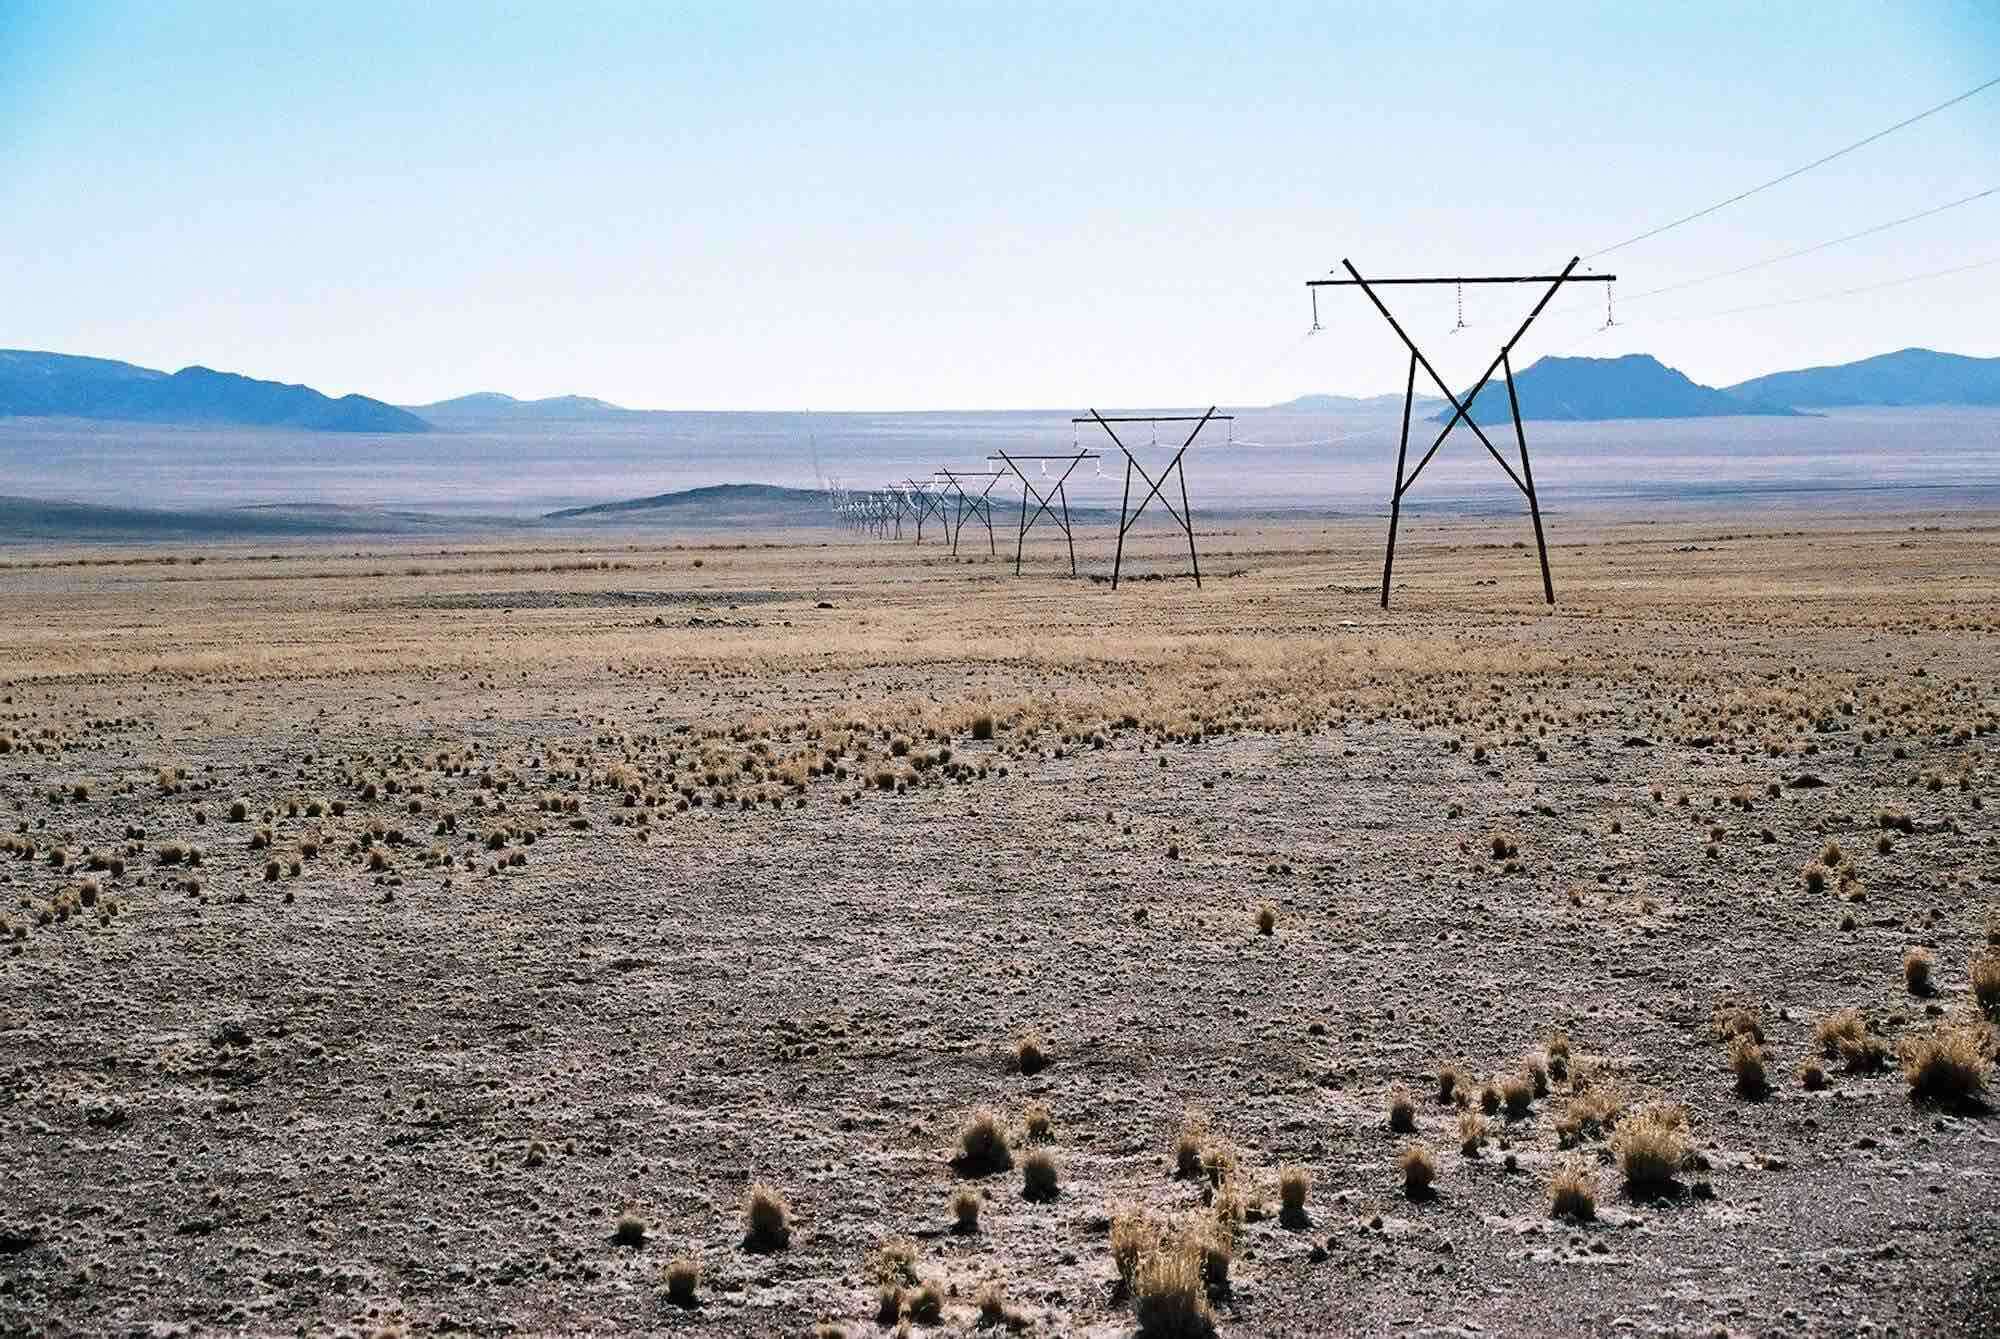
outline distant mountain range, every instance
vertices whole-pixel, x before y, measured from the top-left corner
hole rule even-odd
[[[1726,388],[1731,396],[1807,408],[1952,404],[2000,406],[2000,358],[1982,359],[1911,348],[1846,364],[1770,374]]]
[[[232,425],[359,433],[391,433],[569,425],[650,419],[653,411],[630,410],[590,396],[564,396],[526,401],[492,391],[405,408],[355,394],[333,399],[313,389],[190,366],[172,374],[112,360],[21,350],[0,350],[0,417],[56,417],[196,425]],[[2000,358],[1975,358],[1914,348],[1842,365],[1774,373],[1724,388],[1706,387],[1644,353],[1608,359],[1545,357],[1515,375],[1524,418],[1546,420],[1674,419],[1734,415],[1787,415],[1827,408],[1928,405],[2000,406]],[[1293,412],[1398,411],[1402,396],[1348,397],[1312,394],[1270,408]],[[1482,426],[1509,421],[1505,384],[1485,386],[1472,412]],[[1437,422],[1449,416],[1442,399],[1418,396],[1415,408]]]
[[[21,350],[0,350],[0,416],[46,416],[159,423],[265,426],[339,432],[390,433],[424,432],[430,427],[421,417],[382,402],[354,394],[334,399],[308,387],[261,380],[192,366],[171,374],[118,361]]]
[[[480,392],[424,405],[408,406],[408,411],[435,425],[452,427],[498,424],[582,422],[635,417],[644,411],[629,410],[603,400],[583,396],[569,395],[524,401],[499,392]]]
[[[1338,412],[1348,410],[1377,410],[1394,408],[1399,412],[1404,396],[1398,392],[1364,397],[1350,397],[1327,394],[1306,394],[1268,408],[1282,411]],[[1417,395],[1414,400],[1414,411],[1426,412],[1446,403],[1436,396]]]
[[[1753,395],[1735,394],[1699,384],[1647,354],[1632,354],[1614,358],[1542,358],[1514,376],[1515,386],[1523,419],[1581,421],[1628,419],[1675,419],[1748,415],[1795,415],[1798,410]],[[1505,380],[1488,381],[1471,407],[1472,418],[1482,426],[1512,422]],[[1452,416],[1448,408],[1432,416],[1439,422]]]

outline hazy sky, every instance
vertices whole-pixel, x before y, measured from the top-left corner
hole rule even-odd
[[[2000,3],[1468,5],[686,5],[0,3],[0,345],[105,355],[170,369],[196,363],[413,403],[485,388],[532,396],[578,391],[645,408],[1041,407],[1269,402],[1304,391],[1400,391],[1405,355],[1359,293],[1322,297],[1323,332],[1308,339],[1305,281],[1350,257],[1369,274],[1543,270],[1720,199],[2000,75]],[[1849,298],[1725,316],[1718,312],[2000,258],[2000,195],[1814,256],[1648,300],[1642,291],[1740,266],[2000,185],[2000,87],[1810,174],[1597,264],[1617,271],[1620,327],[1604,335],[1601,293],[1567,290],[1516,364],[1546,352],[1651,352],[1709,383],[1916,344],[2000,356],[2000,266]],[[1520,290],[1470,290],[1457,336],[1449,290],[1393,299],[1456,382],[1478,371],[1536,295]]]

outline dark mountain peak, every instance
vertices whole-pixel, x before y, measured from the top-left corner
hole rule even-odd
[[[1728,388],[1728,394],[1809,407],[1905,406],[1935,404],[2000,405],[2000,358],[1979,358],[1912,347],[1843,364],[1809,368],[1757,377]]]
[[[1544,357],[1514,376],[1523,419],[1586,421],[1626,419],[1667,419],[1747,415],[1789,415],[1794,410],[1754,398],[1739,398],[1700,384],[1649,354],[1635,353],[1610,357]],[[1472,416],[1481,426],[1512,421],[1505,382],[1488,382],[1472,407]],[[1446,410],[1433,417],[1441,421],[1450,416]]]
[[[404,410],[355,394],[332,399],[304,385],[265,381],[193,364],[169,374],[110,360],[17,350],[0,353],[0,416],[47,416],[163,423],[268,426],[324,431],[394,433],[427,431],[428,423]]]

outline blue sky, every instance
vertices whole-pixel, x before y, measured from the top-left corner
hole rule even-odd
[[[39,4],[0,0],[1,345],[110,356],[173,369],[193,362],[411,403],[487,388],[528,396],[582,392],[642,407],[823,409],[1256,403],[1310,391],[1400,390],[1404,354],[1359,294],[1327,296],[1311,339],[1303,281],[1353,257],[1367,274],[1542,270],[1724,197],[2000,75],[2000,5],[1980,3],[1576,5],[527,5]],[[1815,172],[1601,262],[1621,275],[1620,327],[1606,334],[1597,290],[1566,291],[1516,364],[1546,352],[1651,352],[1709,383],[1916,344],[2000,356],[2000,266],[1850,298],[1719,317],[1715,313],[2000,257],[2000,196],[1797,261],[1646,301],[1636,294],[1856,230],[2000,184],[2000,87]],[[1472,291],[1458,336],[1447,290],[1393,300],[1454,381],[1474,376],[1535,295]]]

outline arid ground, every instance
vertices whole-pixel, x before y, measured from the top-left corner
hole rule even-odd
[[[1546,610],[1523,520],[1409,522],[1392,610],[1377,607],[1381,521],[1216,524],[1203,536],[1205,580],[1073,581],[1044,541],[1019,579],[1008,562],[838,534],[673,542],[631,534],[546,546],[12,550],[0,555],[0,1095],[0,1328],[11,1333],[292,1333],[1133,1334],[1991,1334],[2000,1331],[2000,1121],[1987,1108],[2000,984],[2000,860],[1992,804],[2000,726],[2000,517],[1957,515],[1552,523],[1559,606]],[[1165,538],[1147,544],[1141,570],[1180,571]]]

